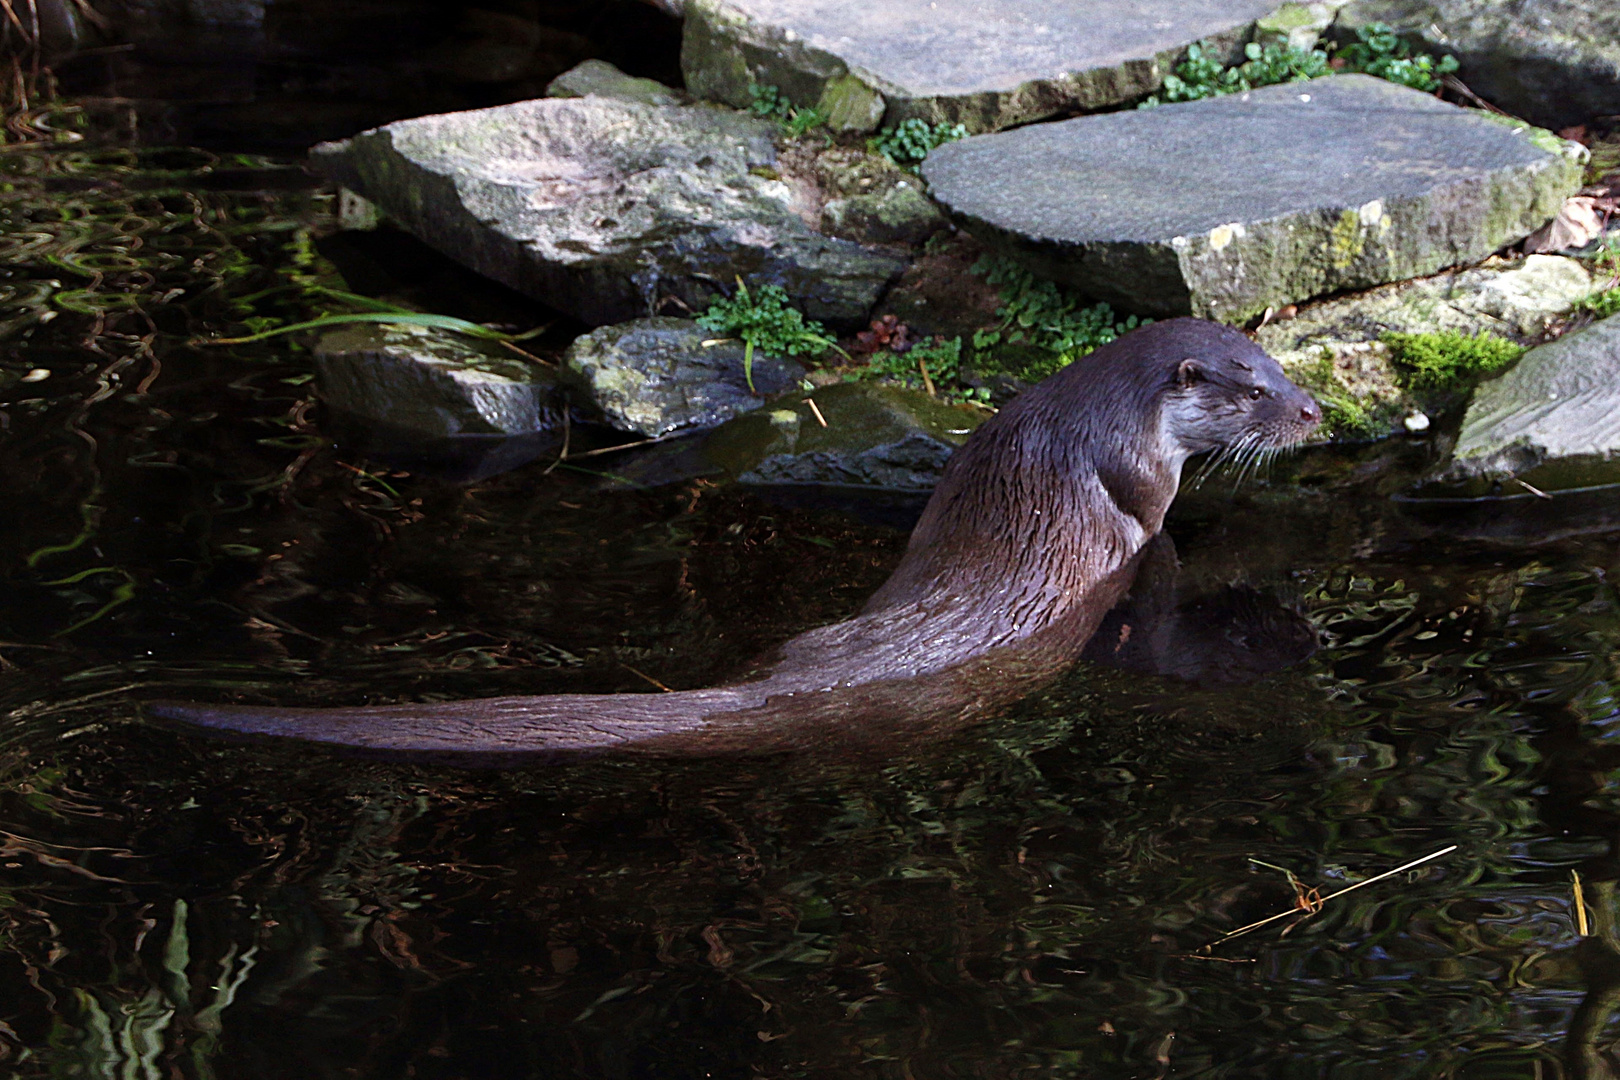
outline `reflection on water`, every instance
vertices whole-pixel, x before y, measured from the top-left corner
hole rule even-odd
[[[306,317],[299,281],[331,272],[316,255],[330,203],[263,159],[69,150],[1,154],[4,252],[0,565],[0,1076],[175,1077],[757,1076],[1606,1076],[1620,986],[1612,842],[1620,814],[1612,658],[1618,637],[1612,542],[1579,536],[1537,549],[1395,542],[1367,494],[1319,494],[1302,510],[1255,492],[1171,523],[1184,567],[1231,583],[1230,566],[1249,564],[1248,586],[1309,618],[1321,649],[1299,666],[1235,687],[1085,666],[1001,716],[898,764],[779,758],[670,763],[609,761],[487,775],[359,761],[294,746],[236,745],[145,723],[137,703],[160,695],[338,703],[513,693],[679,689],[721,680],[777,640],[852,612],[900,558],[903,530],[814,500],[774,501],[702,482],[642,490],[590,472],[531,467],[466,487],[372,463],[331,444],[303,350],[274,342],[227,351],[187,343],[256,320]],[[1452,843],[1460,851],[1408,876],[1352,893],[1310,919],[1200,951],[1224,932],[1294,903],[1284,868],[1326,893]],[[1570,870],[1584,878],[1592,935],[1577,937]]]

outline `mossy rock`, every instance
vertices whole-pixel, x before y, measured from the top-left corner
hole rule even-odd
[[[551,372],[477,341],[432,328],[400,324],[365,323],[327,332],[317,343],[315,357],[320,397],[330,408],[431,439],[471,435],[519,435],[550,431],[559,422],[554,400],[558,384]]]
[[[564,357],[563,374],[612,428],[656,438],[679,430],[706,430],[760,406],[768,397],[796,388],[805,371],[797,362],[756,352],[752,360],[752,390],[748,384],[743,343],[733,340],[719,340],[690,320],[658,316],[605,327],[576,339]]]
[[[848,383],[797,395],[734,420],[712,432],[705,449],[709,458],[743,483],[766,485],[848,485],[899,490],[928,490],[936,484],[948,458],[990,414],[972,406],[945,404],[920,391],[872,383]],[[804,399],[814,400],[818,415]]]

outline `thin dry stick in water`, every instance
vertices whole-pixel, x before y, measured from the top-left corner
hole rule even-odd
[[[678,429],[656,437],[637,441],[568,454],[566,460],[573,460],[592,457],[639,448],[692,434],[691,429]]]
[[[1571,874],[1576,916],[1576,926],[1578,935],[1583,938],[1589,936],[1589,924],[1581,881],[1578,871],[1572,869]]]
[[[1316,910],[1336,898],[1364,887],[1389,878],[1455,851],[1459,845],[1452,845],[1445,848],[1320,898],[1315,905]],[[1301,909],[1297,907],[1228,932],[1213,944],[1218,945],[1280,920],[1299,914]]]
[[[670,693],[674,692],[669,686],[634,667],[626,663],[621,662],[621,666],[653,685],[663,692]]]
[[[563,412],[563,438],[560,453],[554,461],[542,471],[542,475],[548,475],[569,458],[569,449],[571,437],[571,431],[570,412],[565,408]]]
[[[824,428],[829,426],[827,421],[819,408],[813,398],[805,398],[804,403],[808,405],[814,414],[819,424]]]

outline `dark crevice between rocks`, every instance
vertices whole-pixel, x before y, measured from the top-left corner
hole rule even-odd
[[[485,0],[481,2],[277,0],[258,9],[252,4],[125,3],[111,10],[112,28],[89,47],[51,60],[63,94],[98,110],[118,113],[136,142],[190,144],[213,149],[299,154],[310,145],[407,117],[490,106],[542,96],[549,81],[587,58],[603,59],[630,73],[680,87],[680,22],[637,0]],[[211,25],[197,21],[216,9],[221,20]]]

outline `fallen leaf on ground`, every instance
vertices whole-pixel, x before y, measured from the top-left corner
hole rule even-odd
[[[1575,196],[1566,200],[1558,214],[1553,220],[1525,240],[1524,251],[1530,254],[1547,254],[1585,246],[1603,231],[1604,215],[1599,211],[1596,198],[1588,196]]]

